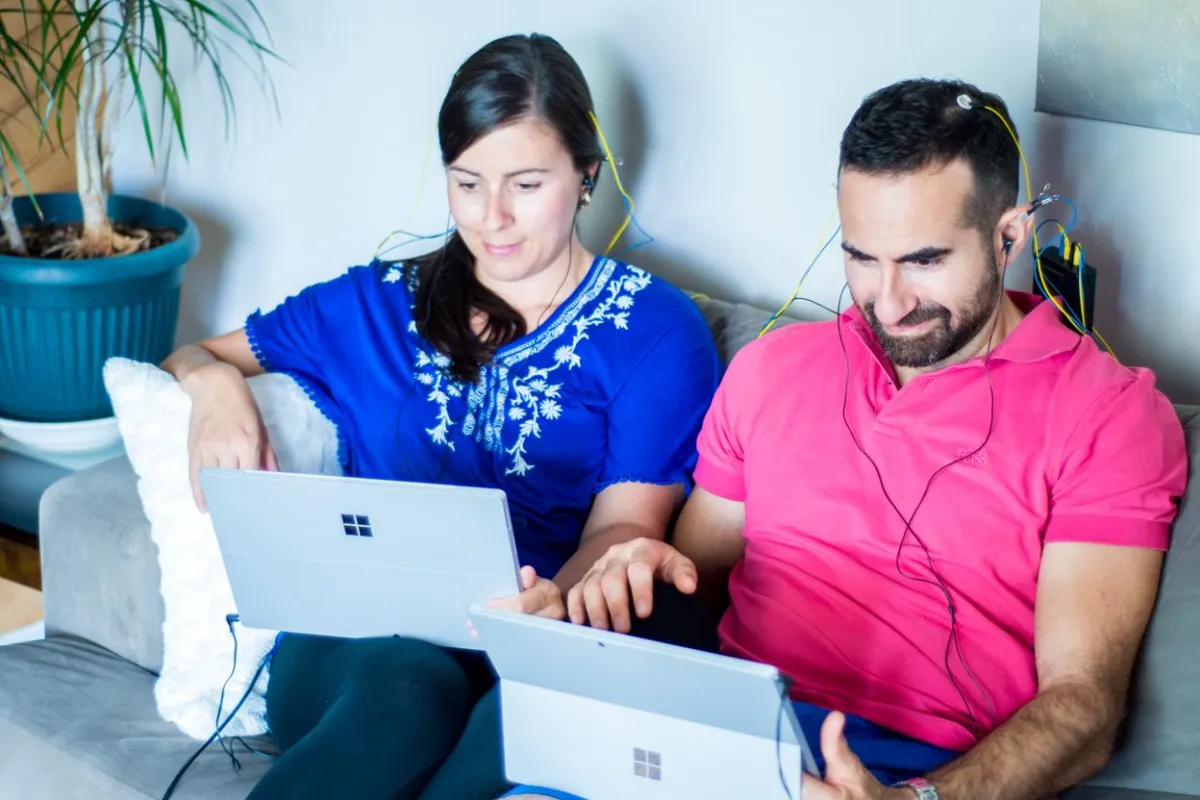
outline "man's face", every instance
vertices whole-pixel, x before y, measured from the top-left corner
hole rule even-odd
[[[838,202],[842,222],[846,274],[851,294],[894,367],[925,370],[943,363],[974,341],[988,323],[1000,299],[1001,278],[994,253],[976,228],[963,226],[963,210],[974,189],[974,176],[967,162],[956,161],[944,166],[899,176],[871,175],[847,169],[840,176]]]

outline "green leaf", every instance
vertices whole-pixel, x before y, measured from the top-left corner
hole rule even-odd
[[[176,9],[168,9],[168,14],[174,18],[186,29],[193,38],[193,42],[211,64],[218,86],[223,106],[223,116],[225,124],[225,135],[228,139],[230,131],[230,125],[235,115],[235,107],[232,89],[221,66],[219,55],[202,34],[201,30],[190,27],[189,17],[184,15]]]
[[[131,45],[126,50],[126,66],[128,78],[133,87],[149,151],[151,162],[155,162],[153,135],[142,86],[139,67],[134,57],[134,49]]]
[[[8,162],[12,164],[39,218],[43,215],[31,185],[12,146],[4,135],[0,132],[0,159],[6,158]]]
[[[182,0],[186,5],[203,13],[207,18],[211,18],[236,35],[248,45],[264,54],[277,58],[271,49],[259,42],[254,35],[252,30],[235,26],[227,19],[199,0]]]
[[[182,115],[182,106],[174,79],[164,67],[162,74],[164,85],[164,94],[170,106],[172,116],[180,144],[180,148],[186,158],[188,157],[186,139],[184,131]]]
[[[17,86],[24,104],[32,109],[41,128],[39,142],[48,137],[65,146],[68,136],[64,115],[81,102],[82,79],[90,68],[109,78],[117,72],[129,84],[152,162],[169,163],[177,136],[180,152],[188,158],[184,104],[175,75],[172,71],[172,59],[178,60],[179,39],[172,49],[170,39],[181,32],[195,49],[195,59],[201,69],[210,68],[221,98],[227,138],[236,120],[235,96],[226,71],[227,57],[235,57],[253,73],[266,98],[279,116],[279,99],[268,70],[268,59],[284,62],[275,52],[266,21],[256,0],[21,0],[10,2],[0,9],[0,79]],[[161,99],[157,133],[149,109],[155,79],[160,83]],[[40,27],[40,33],[16,37],[4,19],[14,19],[20,13],[28,31]],[[96,91],[112,90],[112,83]],[[182,31],[168,30],[176,24]]]
[[[0,72],[15,87],[25,103],[29,107],[37,114],[37,102],[25,87],[26,78],[22,73],[27,66],[38,83],[42,84],[42,78],[36,62],[20,40],[10,34],[0,18],[0,51],[9,57],[0,59]]]
[[[62,129],[62,110],[65,106],[63,98],[71,72],[78,66],[81,70],[84,66],[83,61],[91,55],[87,52],[87,44],[91,41],[92,29],[99,19],[105,4],[101,2],[91,7],[86,14],[80,15],[71,8],[77,19],[77,28],[76,35],[58,68],[56,79],[51,91],[51,99],[55,108],[56,124],[60,139],[65,141]]]
[[[158,56],[162,64],[168,63],[168,47],[165,23],[157,3],[151,0],[144,5],[149,8],[154,29]],[[159,122],[160,132],[166,128],[166,116],[168,108],[165,91],[165,83],[162,79],[162,69],[158,69],[160,80],[160,87],[164,91],[159,106],[160,113]],[[149,56],[152,63],[154,63],[154,56]]]

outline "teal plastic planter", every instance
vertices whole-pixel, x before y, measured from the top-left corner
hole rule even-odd
[[[174,242],[152,250],[114,258],[71,261],[47,260],[0,256],[0,417],[37,422],[86,421],[113,415],[102,379],[102,366],[113,355],[158,364],[172,351],[185,264],[198,252],[200,241],[196,228],[184,214],[152,202],[130,197],[112,196],[108,210],[113,221],[151,228],[171,228],[180,234]],[[77,222],[83,217],[78,195],[62,193],[37,196],[46,223]],[[20,224],[34,224],[38,218],[28,197],[17,198],[15,211]]]

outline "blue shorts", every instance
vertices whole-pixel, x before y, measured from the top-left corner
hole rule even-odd
[[[941,767],[958,756],[958,752],[941,748],[912,739],[852,715],[847,715],[845,735],[851,749],[875,777],[886,786],[911,778],[922,776]],[[825,768],[824,758],[820,750],[820,728],[829,711],[801,702],[793,703],[799,725],[809,743],[818,769],[823,773]],[[540,794],[561,800],[585,800],[574,795],[543,787],[519,786],[502,796],[507,797],[524,794]]]

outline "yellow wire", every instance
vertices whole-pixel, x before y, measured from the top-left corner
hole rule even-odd
[[[1084,327],[1087,328],[1086,305],[1084,300],[1083,277],[1079,258],[1078,249],[1074,258],[1074,265],[1077,271],[1076,282],[1078,286],[1081,315],[1081,321]]]
[[[1073,328],[1083,336],[1088,336],[1086,329],[1077,324],[1056,297],[1052,296],[1044,274],[1035,224],[1032,235],[1035,259],[1040,282],[1046,295],[1060,312],[1070,323]],[[1017,148],[1024,171],[1027,198],[1032,216],[1033,200],[1031,190],[1031,181],[1029,168],[1023,149],[1015,132],[1005,117],[993,107],[984,105],[984,108],[997,116],[1011,136]],[[1094,330],[1095,335],[1114,358],[1116,357],[1099,332]],[[1081,297],[1081,310],[1083,305]]]
[[[404,233],[412,228],[412,222],[422,198],[427,177],[430,158],[434,142],[437,136],[437,129],[435,125],[429,136],[422,161],[415,194],[412,204],[404,219],[403,227],[389,232],[382,242],[377,247],[375,254],[377,258],[382,254],[386,246],[397,234]]]
[[[428,138],[427,143],[418,180],[416,194],[408,213],[405,218],[404,227],[407,228],[411,227],[412,222],[421,201],[427,177],[429,163],[433,147],[434,142],[437,136],[437,129],[435,125]]]
[[[989,105],[983,107],[998,117],[1016,144],[1024,171],[1027,199],[1032,214],[1033,199],[1031,189],[1031,179],[1028,164],[1023,150],[1015,133],[1005,117],[998,111]],[[1043,288],[1048,289],[1048,285],[1045,280],[1035,225],[1032,235],[1035,259],[1040,281]],[[1046,295],[1056,307],[1071,323],[1074,328],[1082,334],[1087,334],[1070,317],[1066,310],[1050,292],[1046,290]]]
[[[629,225],[633,217],[635,206],[633,199],[625,190],[621,181],[616,161],[613,156],[602,128],[594,112],[589,111],[589,115],[597,131],[603,150],[612,170],[615,183],[619,192],[627,204],[627,214],[605,249],[604,255],[608,255],[624,233]]]
[[[805,270],[788,300],[780,307],[759,332],[757,339],[768,333],[775,324],[800,295],[802,286],[807,276],[808,270]],[[835,219],[837,211],[837,206],[835,202],[823,227],[821,235],[818,241],[817,249],[813,256],[808,263],[815,261],[828,236],[830,227]]]

